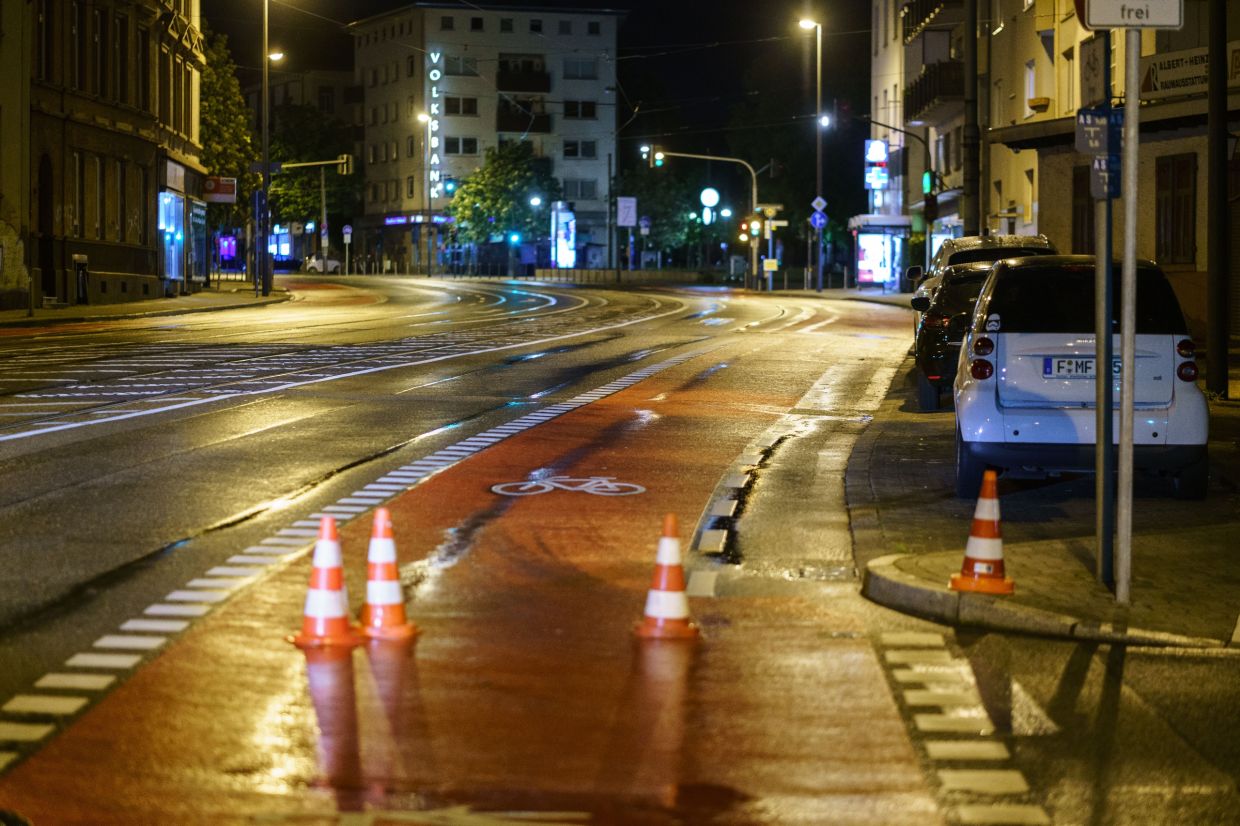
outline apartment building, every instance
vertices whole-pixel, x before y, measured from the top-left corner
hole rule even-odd
[[[578,243],[593,253],[580,258],[598,264],[597,250],[605,250],[609,231],[608,181],[615,154],[616,104],[616,42],[621,13],[607,10],[567,10],[532,7],[488,7],[447,3],[421,3],[351,24],[355,48],[355,80],[363,95],[354,115],[363,132],[359,156],[365,177],[364,214],[355,224],[371,254],[391,269],[416,269],[414,262],[426,260],[428,243],[438,256],[447,237],[445,208],[454,194],[452,183],[466,178],[483,163],[486,150],[510,141],[529,141],[539,162],[546,163],[562,185],[565,199],[574,206]]]
[[[205,63],[197,0],[34,0],[28,3],[4,4],[5,26],[0,46],[0,65],[4,65],[3,120],[5,155],[1,175],[0,236],[0,298],[5,306],[124,301],[183,292],[206,274],[206,209],[201,197],[205,171],[199,162],[198,82]]]

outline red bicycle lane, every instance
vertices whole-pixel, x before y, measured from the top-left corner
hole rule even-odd
[[[0,779],[0,801],[40,823],[229,823],[267,816],[299,823],[335,822],[336,812],[451,807],[574,813],[585,822],[676,822],[687,813],[741,823],[815,822],[812,812],[847,799],[863,823],[877,804],[854,802],[861,794],[919,800],[921,781],[889,697],[870,697],[823,654],[822,634],[804,632],[832,614],[829,608],[800,599],[692,600],[705,637],[696,643],[636,643],[631,630],[641,614],[663,512],[693,526],[719,477],[741,450],[798,397],[795,382],[765,382],[759,389],[699,378],[700,358],[493,446],[389,501],[410,616],[423,632],[412,647],[374,645],[344,654],[303,655],[282,639],[299,624],[310,560],[290,564],[209,616],[34,756]],[[644,486],[641,495],[605,496],[563,490],[523,497],[498,496],[491,486],[532,476],[607,477]],[[342,531],[346,575],[356,608],[364,589],[367,519],[357,519]],[[821,692],[830,689],[848,695],[848,725],[821,708]],[[835,655],[864,672],[872,654],[865,645],[836,644]],[[763,663],[796,675],[774,697]],[[876,759],[892,767],[871,777],[860,766]]]

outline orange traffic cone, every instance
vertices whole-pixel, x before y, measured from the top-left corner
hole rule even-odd
[[[368,554],[368,571],[367,598],[361,614],[362,633],[372,638],[395,640],[408,639],[418,632],[414,625],[407,621],[397,566],[391,519],[388,509],[380,507],[375,512]]]
[[[1005,578],[996,473],[992,470],[986,470],[984,475],[966,548],[961,573],[951,576],[949,587],[953,590],[1005,595],[1014,593],[1014,582],[1009,578]]]
[[[688,602],[685,590],[685,578],[682,565],[677,520],[674,514],[668,514],[664,517],[663,532],[657,547],[656,568],[646,602],[644,618],[635,629],[635,633],[642,638],[668,638],[681,639],[696,638],[700,631],[689,619]]]
[[[304,610],[302,632],[286,639],[301,648],[315,648],[329,646],[353,646],[362,642],[348,620],[348,601],[345,589],[342,565],[342,554],[334,517],[324,516],[321,520],[318,540],[315,545],[312,570]]]

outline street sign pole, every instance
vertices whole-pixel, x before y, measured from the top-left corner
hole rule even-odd
[[[1118,461],[1117,522],[1117,536],[1115,560],[1115,596],[1117,604],[1126,605],[1130,602],[1131,568],[1134,398],[1137,206],[1138,202],[1138,172],[1140,83],[1139,72],[1141,29],[1131,28],[1126,30],[1125,47],[1125,109],[1123,161],[1124,231],[1121,295],[1121,405]]]
[[[1096,281],[1095,285],[1096,389],[1095,522],[1096,544],[1096,577],[1109,588],[1114,588],[1115,479],[1113,473],[1115,458],[1113,420],[1113,356],[1112,201],[1109,190],[1106,197],[1095,202],[1095,237]],[[1101,35],[1104,58],[1100,61],[1102,78],[1103,110],[1109,134],[1112,111],[1110,65],[1111,32],[1107,29]],[[1105,370],[1106,380],[1101,379]]]

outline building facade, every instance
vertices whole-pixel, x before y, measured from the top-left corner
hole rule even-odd
[[[616,105],[616,41],[620,15],[613,11],[467,7],[442,2],[414,5],[353,24],[356,83],[362,93],[354,115],[363,135],[357,156],[365,176],[364,215],[355,225],[366,236],[364,251],[381,270],[418,271],[430,260],[441,261],[448,236],[445,209],[454,194],[453,183],[464,179],[482,165],[487,149],[511,141],[530,142],[537,160],[548,165],[575,210],[581,262],[601,265],[610,229],[608,203],[609,178],[615,155]]]
[[[3,277],[5,302],[16,306],[127,301],[185,292],[206,273],[206,211],[202,196],[204,171],[198,160],[198,84],[204,60],[198,0],[146,0],[142,2],[62,0],[35,0],[24,4],[5,4],[6,11],[23,6],[29,35],[24,48],[16,50],[17,39],[0,41],[1,62],[8,68],[18,50],[23,70],[13,75],[24,88],[28,115],[21,127],[28,182],[22,194],[22,283]],[[6,202],[12,163],[5,160]],[[6,224],[15,211],[4,208]]]

